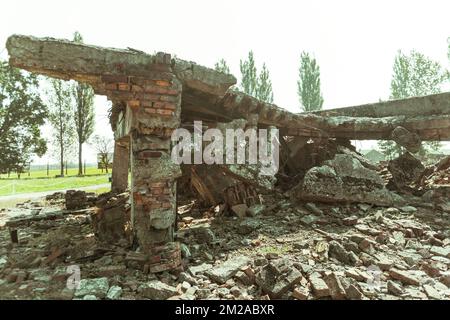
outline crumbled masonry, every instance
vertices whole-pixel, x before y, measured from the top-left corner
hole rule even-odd
[[[54,194],[33,202],[29,201],[0,212],[0,297],[7,299],[158,299],[190,300],[199,299],[292,299],[303,300],[320,299],[349,300],[388,299],[450,299],[450,157],[443,158],[433,165],[424,165],[418,154],[423,141],[450,141],[450,93],[307,113],[294,114],[272,104],[265,103],[232,88],[236,77],[161,53],[152,55],[134,50],[104,48],[55,39],[13,35],[6,41],[11,65],[39,74],[62,79],[72,79],[90,84],[97,94],[106,95],[113,105],[110,119],[115,141],[111,192],[98,196],[77,190]],[[181,127],[193,132],[193,121],[202,121],[204,128],[278,128],[280,141],[279,172],[274,176],[262,176],[259,165],[199,164],[174,164],[170,159],[172,131]],[[374,164],[357,152],[349,140],[392,140],[407,150],[395,160]],[[78,288],[66,287],[74,268],[80,268],[82,279]],[[127,181],[131,168],[131,186]]]

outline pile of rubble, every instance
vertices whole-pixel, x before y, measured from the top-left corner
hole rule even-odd
[[[414,206],[395,204],[390,206],[356,203],[329,203],[295,202],[285,194],[275,193],[264,197],[264,203],[253,216],[217,215],[214,209],[204,209],[191,203],[179,208],[179,219],[176,237],[183,257],[170,256],[170,252],[177,253],[179,248],[164,248],[156,260],[159,264],[148,264],[148,257],[133,246],[126,229],[116,228],[129,224],[129,204],[128,193],[116,195],[108,194],[98,198],[96,207],[76,211],[66,210],[60,206],[35,208],[39,213],[11,218],[0,232],[0,296],[7,299],[283,299],[450,299],[450,204],[445,197],[439,200],[448,206],[435,209],[431,203],[418,203]],[[169,272],[163,266],[173,260],[180,259],[183,267]],[[13,228],[18,231],[18,243],[12,243],[9,231]],[[71,285],[78,269],[81,280],[76,287]]]
[[[111,193],[97,196],[80,191],[53,194],[40,201],[26,203],[3,213],[10,217],[0,231],[0,296],[9,299],[250,299],[450,299],[450,188],[446,185],[449,162],[447,158],[428,168],[408,152],[380,167],[366,160],[344,141],[328,140],[297,144],[296,150],[314,150],[314,157],[304,157],[302,162],[283,161],[276,186],[243,179],[248,172],[240,168],[227,169],[221,166],[184,166],[177,199],[178,211],[174,237],[175,241],[144,251],[136,241],[132,226],[130,193]],[[152,225],[167,225],[167,221],[155,215]]]

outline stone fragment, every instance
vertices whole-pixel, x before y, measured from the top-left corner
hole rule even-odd
[[[353,215],[354,216],[347,217],[342,220],[344,225],[348,226],[352,226],[357,224],[358,222],[358,217]]]
[[[206,299],[210,294],[211,296],[211,290],[206,288],[201,288],[196,290],[196,294],[199,299]]]
[[[330,273],[326,275],[325,274],[324,280],[329,288],[330,292],[330,294],[333,300],[342,300],[346,298],[346,292],[338,276],[333,272]]]
[[[191,266],[188,268],[189,272],[193,275],[195,275],[198,273],[203,273],[208,270],[212,269],[214,267],[210,264],[205,263],[195,266]]]
[[[234,276],[241,268],[250,263],[250,258],[244,256],[240,256],[223,262],[222,264],[207,271],[206,270],[206,275],[212,280],[222,284],[226,282],[226,281]]]
[[[351,300],[361,300],[364,296],[361,292],[355,285],[351,284],[346,290],[346,297]]]
[[[256,283],[262,288],[263,292],[268,294],[272,299],[280,298],[296,284],[300,282],[303,278],[301,272],[293,266],[287,263],[285,263],[279,259],[273,261],[261,269],[263,270],[256,274]]]
[[[435,300],[441,300],[442,298],[441,294],[432,286],[427,284],[424,284],[423,287],[428,298]]]
[[[139,287],[139,292],[146,298],[153,300],[165,300],[169,298],[178,294],[178,292],[176,288],[172,286],[166,284],[158,280],[154,280],[143,284]]]
[[[396,296],[400,296],[402,295],[404,291],[401,285],[391,280],[388,280],[387,283],[387,287],[388,293],[390,293]]]
[[[315,273],[311,274],[313,275],[310,275],[309,279],[313,293],[317,298],[320,298],[330,296],[330,290],[326,283],[320,276]]]
[[[430,253],[434,255],[445,257],[450,259],[450,246],[448,247],[440,247],[434,246],[430,248]]]
[[[314,203],[312,203],[308,202],[310,203],[306,203],[305,207],[312,213],[316,215],[322,215],[323,213],[323,211],[317,207]]]
[[[93,295],[99,298],[105,298],[108,292],[109,288],[109,280],[105,277],[100,278],[88,279],[81,279],[79,283],[79,288],[75,292],[75,297],[83,297],[87,295]]]
[[[306,287],[300,286],[293,289],[292,295],[295,299],[300,300],[307,300],[309,296],[309,291]]]
[[[340,202],[351,203],[355,202],[372,204],[385,206],[403,202],[402,197],[393,193],[385,188],[383,180],[376,171],[364,167],[358,159],[349,154],[336,154],[332,160],[325,161],[323,165],[318,167],[314,167],[307,171],[303,179],[298,186],[294,188],[293,194],[296,198],[308,200],[330,202]]]
[[[108,299],[113,300],[119,299],[122,294],[122,288],[118,286],[113,286],[108,290],[107,297]]]
[[[389,274],[393,279],[398,280],[405,284],[413,285],[417,286],[420,285],[420,280],[410,271],[406,271],[400,270],[393,268],[389,269]]]
[[[338,242],[334,240],[329,242],[329,256],[334,258],[341,262],[342,262],[349,265],[356,265],[359,259],[357,258],[353,252],[349,252]]]

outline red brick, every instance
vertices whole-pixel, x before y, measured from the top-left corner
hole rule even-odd
[[[146,92],[159,94],[174,95],[178,95],[179,92],[177,90],[173,89],[168,89],[163,87],[159,87],[154,85],[146,85],[144,88]]]
[[[148,100],[141,100],[141,106],[146,107],[153,107],[153,102]]]
[[[151,206],[152,211],[154,209],[158,209],[162,207],[161,203],[153,203]]]
[[[151,193],[155,195],[158,195],[163,193],[163,188],[161,187],[157,188],[153,188],[151,189]]]
[[[117,84],[115,83],[108,83],[105,85],[105,89],[108,90],[117,90]]]
[[[170,110],[164,109],[158,109],[155,111],[159,114],[163,115],[170,116],[174,115],[174,112]]]
[[[177,96],[161,95],[160,94],[159,99],[160,101],[169,102],[176,102],[178,101],[178,97]]]
[[[156,109],[152,108],[145,108],[145,112],[152,114],[155,114],[156,113]]]
[[[118,86],[118,90],[123,91],[129,91],[130,89],[130,85],[126,83],[119,83]]]
[[[170,86],[172,84],[168,81],[162,80],[157,80],[155,81],[156,85],[166,87]]]
[[[102,81],[106,83],[116,83],[120,82],[124,83],[128,83],[129,79],[129,77],[124,75],[103,75],[101,78]]]
[[[136,108],[140,106],[140,101],[138,100],[129,100],[128,102],[128,106],[132,108]]]
[[[143,90],[144,89],[140,86],[136,85],[132,85],[131,87],[131,91],[136,92],[142,92]]]
[[[155,182],[150,184],[151,188],[158,187],[164,187],[166,186],[166,182]]]
[[[172,207],[171,203],[166,202],[162,204],[162,207],[165,208],[171,208]]]
[[[143,95],[143,99],[148,100],[154,102],[160,101],[162,96],[157,94],[149,94],[147,93]]]
[[[173,103],[165,103],[164,109],[165,107],[165,109],[174,110],[176,109],[176,105]]]
[[[142,152],[140,156],[144,158],[157,158],[161,157],[162,153],[159,151],[146,151]]]

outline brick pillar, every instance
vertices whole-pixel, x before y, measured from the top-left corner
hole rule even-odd
[[[176,180],[181,174],[180,166],[171,162],[171,135],[174,129],[178,127],[180,122],[181,85],[176,77],[146,79],[142,84],[143,94],[140,99],[135,99],[127,102],[127,113],[133,115],[133,128],[130,139],[132,178],[132,218],[135,235],[142,252],[148,254],[149,258],[148,268],[150,272],[158,272],[179,267],[181,263],[179,245],[174,242],[174,229],[176,221]]]
[[[170,156],[171,152],[171,133],[180,125],[181,83],[171,71],[171,60],[170,55],[158,54],[154,65],[145,65],[145,71],[139,70],[139,76],[109,75],[101,76],[104,88],[110,100],[121,103],[125,105],[124,114],[123,132],[129,135],[130,140],[131,192],[132,205],[131,216],[132,226],[135,238],[142,252],[148,256],[147,269],[151,272],[157,272],[178,268],[181,264],[181,257],[179,244],[174,242],[174,229],[176,221],[176,180],[181,174],[180,166],[172,163]]]
[[[121,193],[125,191],[128,185],[129,159],[129,153],[130,155],[129,147],[122,145],[116,140],[114,150],[113,164],[112,177],[112,184],[111,188],[113,192]]]

